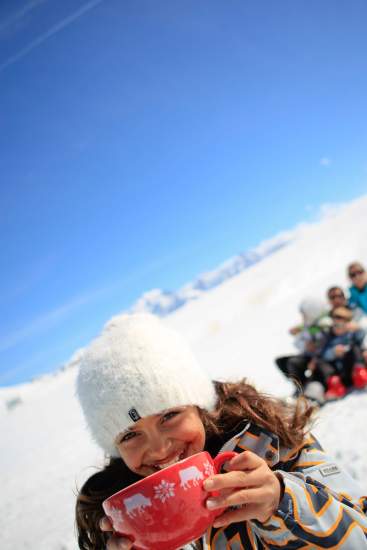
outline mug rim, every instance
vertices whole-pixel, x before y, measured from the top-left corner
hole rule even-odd
[[[106,498],[102,503],[103,508],[106,503],[117,496],[120,496],[121,494],[129,492],[131,490],[135,490],[135,488],[143,484],[149,479],[149,480],[155,477],[161,476],[166,470],[174,470],[177,466],[195,458],[196,457],[203,454],[209,456],[212,462],[214,461],[209,452],[204,450],[183,459],[159,471],[153,473],[133,483],[127,487],[123,488]]]

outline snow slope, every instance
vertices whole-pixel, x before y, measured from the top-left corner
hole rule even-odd
[[[262,389],[278,395],[288,395],[290,387],[273,365],[273,357],[292,351],[292,343],[286,328],[298,321],[297,306],[301,298],[309,294],[323,296],[326,288],[334,283],[346,285],[345,265],[356,258],[367,264],[367,196],[330,213],[317,223],[299,227],[287,245],[212,289],[165,317],[165,322],[183,332],[191,343],[203,365],[215,378],[234,379],[246,376]],[[29,383],[0,390],[1,470],[0,530],[2,550],[71,550],[77,548],[73,528],[74,491],[76,487],[102,463],[102,455],[90,440],[74,395],[77,355],[64,370]],[[320,414],[315,430],[324,445],[360,482],[367,494],[367,440],[364,434],[367,417],[367,393],[352,394],[342,401],[325,406]]]
[[[297,230],[290,232],[285,232],[278,235],[274,238],[263,242],[253,250],[235,256],[224,262],[214,270],[200,275],[192,282],[188,283],[177,291],[164,291],[160,289],[153,289],[144,293],[132,307],[130,311],[135,312],[147,311],[159,316],[164,316],[172,312],[186,304],[190,301],[200,298],[203,293],[221,284],[225,281],[237,275],[254,264],[259,262],[288,244],[297,235]]]

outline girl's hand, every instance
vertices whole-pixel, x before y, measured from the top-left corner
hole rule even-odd
[[[100,522],[100,527],[102,531],[107,532],[111,532],[111,535],[107,543],[106,550],[129,550],[133,548],[133,543],[130,539],[113,534],[113,528],[111,522],[105,515]]]
[[[220,527],[235,522],[255,519],[263,523],[267,521],[277,509],[283,493],[283,485],[280,479],[272,471],[261,457],[250,451],[245,451],[229,461],[227,467],[228,473],[215,475],[204,481],[204,490],[209,491],[219,491],[221,496],[208,498],[206,504],[209,509],[238,506],[238,509],[224,511],[214,522],[214,527]]]

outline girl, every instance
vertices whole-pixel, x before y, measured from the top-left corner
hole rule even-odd
[[[367,519],[363,512],[367,503],[355,482],[328,457],[313,436],[308,433],[307,426],[312,410],[301,403],[293,410],[272,398],[260,394],[247,383],[213,383],[200,367],[185,343],[177,334],[150,314],[123,315],[109,325],[85,352],[82,358],[77,383],[77,391],[87,423],[95,440],[104,450],[108,457],[106,467],[86,481],[78,496],[76,508],[79,548],[86,550],[128,550],[134,548],[131,541],[114,535],[108,519],[104,517],[101,502],[113,493],[150,474],[184,458],[206,449],[214,457],[219,451],[232,450],[240,453],[229,462],[225,472],[212,476],[203,483],[207,491],[217,490],[220,496],[207,498],[206,507],[226,508],[200,540],[193,543],[194,548],[228,550],[275,548],[292,549],[336,548],[346,550],[367,548]]]

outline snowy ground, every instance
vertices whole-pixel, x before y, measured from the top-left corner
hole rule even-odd
[[[261,389],[282,396],[290,394],[291,386],[281,376],[273,365],[274,357],[292,351],[292,343],[286,329],[298,320],[297,304],[304,295],[323,295],[326,288],[334,283],[346,285],[345,266],[355,258],[367,263],[367,198],[361,198],[314,225],[297,229],[294,242],[167,317],[164,321],[186,334],[201,362],[214,378],[235,379],[246,376]],[[74,393],[75,367],[71,366],[58,374],[45,377],[32,383],[0,390],[0,424],[2,443],[0,463],[2,472],[0,514],[1,550],[65,550],[76,549],[73,522],[74,490],[102,461],[101,453],[89,439]],[[338,403],[329,404],[322,409],[314,431],[328,450],[358,480],[367,494],[367,439],[364,434],[367,417],[367,393],[354,393]]]

